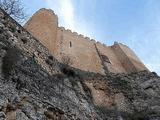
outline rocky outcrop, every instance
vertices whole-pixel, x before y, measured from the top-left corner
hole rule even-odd
[[[153,73],[146,71],[128,74],[117,74],[109,73],[105,75],[83,71],[64,65],[58,62],[43,45],[5,13],[3,10],[0,10],[0,120],[76,120],[160,120],[160,77]]]

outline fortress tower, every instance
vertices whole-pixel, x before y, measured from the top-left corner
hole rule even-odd
[[[58,17],[54,14],[55,13],[51,10],[42,9],[40,10],[34,14],[30,20],[26,23],[24,27],[28,29],[27,30],[31,33],[44,45],[52,52],[54,56],[56,56],[58,51],[58,46],[56,45],[60,44],[56,42],[58,42],[56,39],[57,35],[58,23]]]
[[[37,12],[36,12],[24,26],[27,30],[43,44],[48,48],[55,58],[56,58],[60,61],[63,56],[68,56],[73,62],[72,66],[79,69],[92,72],[98,73],[105,74],[105,72],[121,73],[127,73],[145,70],[148,70],[145,66],[131,49],[125,45],[124,45],[120,43],[116,43],[112,46],[107,46],[98,42],[95,42],[95,40],[90,40],[90,38],[84,36],[66,29],[58,26],[58,17],[54,13],[52,10],[45,9],[41,9]]]

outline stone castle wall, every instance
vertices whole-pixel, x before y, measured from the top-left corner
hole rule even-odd
[[[46,46],[53,54],[54,55],[56,56],[58,53],[58,46],[56,45],[59,45],[56,40],[57,36],[58,21],[58,17],[55,15],[53,11],[49,10],[47,10],[47,13],[45,9],[41,9],[40,11],[35,14],[34,15],[27,23],[24,27],[27,28],[28,31],[39,40],[40,40],[40,42]]]
[[[113,47],[108,46],[110,47],[104,46],[103,46],[100,44],[96,44],[100,53],[102,54],[100,55],[104,55],[108,57],[109,61],[104,63],[110,72],[121,73],[121,72],[124,73],[126,72],[125,68],[124,68],[119,60],[116,55],[113,49],[111,48]]]
[[[102,67],[100,58],[99,57],[95,48],[95,41],[85,40],[90,38],[85,38],[81,35],[79,35],[68,30],[65,30],[61,28],[59,28],[59,32],[58,33],[60,37],[61,38],[57,38],[58,41],[61,41],[60,46],[60,53],[61,57],[65,56],[69,56],[73,62],[72,66],[86,71],[91,71],[99,73],[104,73],[103,67]]]
[[[147,69],[141,61],[136,55],[128,46],[121,44],[119,44],[120,47],[124,52],[129,59],[135,67],[137,72],[139,69],[140,71],[146,69]]]
[[[125,45],[124,45],[120,43],[117,43],[113,45],[112,48],[114,51],[114,52],[121,63],[124,69],[128,72],[134,72],[138,71],[147,70],[147,69],[144,65],[140,60],[130,48]]]
[[[57,15],[55,15],[53,11],[46,9],[42,9],[32,16],[30,20],[26,23],[24,27],[35,37],[50,50],[53,55],[60,61],[63,56],[69,56],[71,59],[73,63],[71,66],[78,68],[82,70],[87,71],[104,74],[105,72],[122,73],[126,73],[144,70],[148,70],[147,69],[131,49],[130,49],[126,46],[118,43],[113,45],[114,46],[107,46],[89,38],[79,34],[70,30],[66,30],[66,29],[62,27],[58,27],[58,20]]]

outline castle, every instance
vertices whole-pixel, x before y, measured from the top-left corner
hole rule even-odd
[[[51,10],[47,9],[41,9],[37,12],[36,12],[24,26],[27,30],[45,46],[49,49],[53,56],[60,61],[61,61],[63,56],[68,56],[72,61],[72,65],[70,66],[86,71],[93,72],[97,73],[104,74],[107,72],[120,73],[128,73],[146,70],[148,70],[145,66],[131,49],[127,46],[120,43],[115,42],[113,46],[107,46],[98,42],[94,40],[79,34],[70,30],[67,30],[63,27],[59,27],[58,24],[58,18],[56,14]]]

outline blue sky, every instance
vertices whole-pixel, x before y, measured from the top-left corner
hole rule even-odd
[[[48,8],[53,9],[55,13],[59,16],[59,25],[65,27],[89,37],[106,44],[107,45],[112,45],[116,41],[123,43],[129,46],[138,56],[143,62],[151,71],[155,71],[160,75],[160,0],[33,0],[29,2],[28,0],[22,0],[28,14],[30,17],[34,13],[41,8]]]

